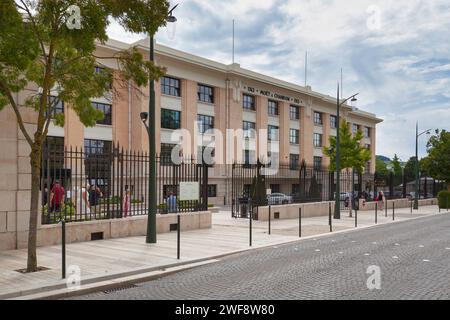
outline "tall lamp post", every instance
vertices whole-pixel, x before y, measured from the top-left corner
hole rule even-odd
[[[149,192],[148,215],[148,219],[146,239],[146,243],[157,243],[156,226],[157,203],[156,199],[157,195],[156,168],[156,122],[155,87],[155,81],[150,79],[149,94],[149,111],[140,114],[141,119],[147,130],[149,141]],[[150,52],[149,57],[150,61],[154,62],[154,34],[149,34],[150,42]],[[170,10],[166,22],[173,23],[177,21],[176,17],[173,16],[173,12],[178,5],[178,4]]]
[[[418,141],[419,137],[425,134],[430,135],[431,133],[431,129],[426,130],[421,133],[419,133],[419,125],[417,121],[416,126],[416,153],[415,174],[416,181],[415,186],[415,193],[414,206],[414,210],[418,210],[419,208],[419,191],[420,193],[419,186],[419,169],[418,148]]]
[[[340,219],[340,175],[341,171],[340,160],[340,107],[346,103],[347,101],[351,100],[352,103],[357,103],[357,97],[359,93],[355,94],[344,100],[340,99],[340,87],[338,83],[337,94],[337,121],[336,128],[337,132],[336,143],[336,182],[335,205],[335,210],[334,219]],[[353,111],[357,110],[353,106]]]

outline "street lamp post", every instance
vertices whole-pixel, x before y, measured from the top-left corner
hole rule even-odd
[[[350,100],[353,102],[357,101],[356,97],[359,93],[355,94],[344,100],[340,100],[340,88],[338,83],[337,94],[337,121],[336,128],[337,132],[336,143],[336,181],[335,204],[335,210],[334,219],[340,219],[340,173],[341,169],[340,164],[340,107]]]
[[[414,210],[418,210],[419,208],[419,191],[420,193],[419,186],[419,169],[418,148],[418,141],[419,137],[425,134],[429,135],[431,133],[431,129],[426,130],[419,134],[419,125],[417,121],[416,126],[416,152],[415,173],[415,179],[416,177],[415,189]]]
[[[149,193],[148,214],[148,218],[146,239],[146,243],[157,243],[156,221],[157,207],[156,197],[157,197],[156,166],[156,122],[155,87],[155,81],[151,78],[149,88],[149,109],[148,113],[144,112],[140,114],[141,119],[146,127],[148,135],[149,141]],[[154,62],[154,34],[149,34],[150,42],[150,49],[149,58],[151,62]],[[172,23],[176,22],[177,20],[175,16],[173,16],[173,12],[178,5],[176,5],[169,11],[169,15],[166,20],[167,22]]]

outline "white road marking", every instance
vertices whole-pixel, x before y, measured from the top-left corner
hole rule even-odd
[[[344,252],[339,252],[339,254],[344,254]]]
[[[426,259],[424,259],[423,262],[430,262],[430,260]]]
[[[393,259],[399,259],[399,257],[397,256],[393,256]]]
[[[319,249],[314,250],[317,252],[318,252],[322,251]]]
[[[424,248],[426,246],[423,245],[419,245],[419,248]]]
[[[450,250],[450,246],[449,248],[446,248],[446,250]]]
[[[352,243],[356,243],[356,241],[352,241]]]
[[[395,246],[400,246],[400,244],[396,243]]]
[[[377,245],[377,242],[373,242],[372,244]]]
[[[370,256],[370,254],[368,253],[363,254],[366,256]]]

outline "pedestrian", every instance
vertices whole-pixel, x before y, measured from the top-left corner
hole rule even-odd
[[[61,212],[61,210],[63,206],[65,198],[65,191],[58,180],[56,180],[53,185],[50,192],[50,212]]]
[[[123,217],[126,218],[127,218],[131,210],[131,203],[130,196],[129,187],[130,186],[126,185],[122,202]]]
[[[99,204],[100,200],[103,196],[103,195],[100,189],[97,185],[92,185],[90,189],[89,196],[89,201],[92,213],[97,214],[99,210]]]
[[[177,205],[177,198],[172,191],[171,191],[168,198],[167,198],[166,202],[168,210],[168,213],[176,213],[178,212]]]
[[[376,202],[378,202],[378,204],[379,210],[383,210],[384,209],[385,197],[383,191],[380,191],[378,194],[377,199],[376,197]]]

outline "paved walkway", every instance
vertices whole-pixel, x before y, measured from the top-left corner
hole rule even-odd
[[[71,244],[67,245],[67,266],[78,266],[81,270],[82,284],[89,283],[147,272],[181,264],[186,264],[209,259],[213,259],[224,255],[249,249],[249,221],[241,219],[232,219],[229,210],[213,214],[213,225],[212,229],[183,232],[181,244],[181,260],[176,260],[176,233],[162,234],[158,236],[158,244],[152,245],[145,244],[145,237],[136,237]],[[38,248],[38,265],[50,270],[32,274],[22,274],[14,271],[26,267],[26,250],[19,250],[0,252],[0,299],[16,297],[66,287],[66,281],[61,279],[61,250],[60,246]],[[280,244],[298,240],[298,220],[274,220],[272,224],[272,235],[268,236],[268,222],[253,221],[253,248],[258,248]],[[302,236],[313,236],[329,232],[328,217],[302,219]],[[434,214],[439,210],[435,207],[422,207],[418,212],[410,213],[409,209],[396,209],[396,221]],[[354,228],[354,218],[349,218],[347,213],[343,212],[342,219],[333,221],[334,231],[341,231]],[[374,212],[368,212],[358,213],[358,228],[373,226],[375,218]],[[380,212],[378,220],[379,224],[392,222],[392,211],[387,219]]]

